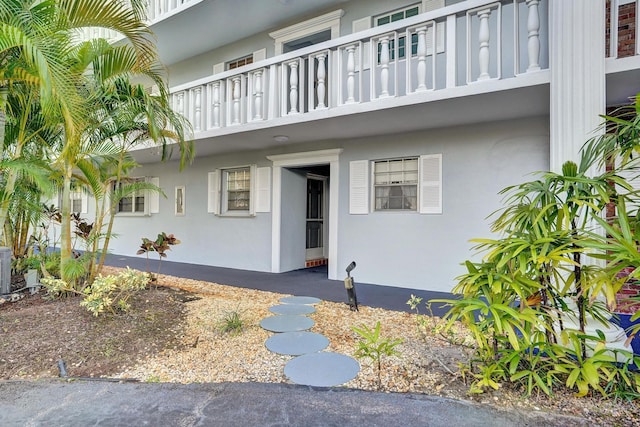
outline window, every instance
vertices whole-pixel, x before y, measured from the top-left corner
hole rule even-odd
[[[385,210],[417,210],[418,163],[418,157],[378,161],[374,162],[374,193],[375,201],[374,208],[376,211]]]
[[[86,214],[88,211],[88,193],[78,186],[78,183],[75,181],[71,181],[71,186],[69,198],[70,198],[70,208],[72,213],[81,214]],[[62,207],[62,189],[58,193],[57,199],[58,207]]]
[[[396,10],[374,17],[375,26],[379,26],[414,16],[418,15],[420,12],[420,5],[414,5],[403,9]],[[398,46],[397,53],[399,59],[404,59],[406,56],[406,36],[398,37]],[[416,34],[412,34],[410,47],[412,56],[417,55],[418,35]],[[391,39],[389,42],[389,57],[390,61],[395,60],[396,51],[395,46],[395,40]],[[380,62],[382,46],[379,42],[377,55],[378,59],[378,65]]]
[[[116,213],[125,214],[146,214],[159,212],[159,195],[157,191],[150,191],[147,189],[135,189],[134,191],[128,192],[125,196],[121,198],[116,209]],[[128,185],[134,185],[143,183],[147,183],[159,187],[159,178],[140,177],[138,178],[126,178],[117,185],[122,188]]]
[[[230,61],[226,64],[226,69],[229,70],[241,67],[241,66],[248,65],[253,63],[253,56],[252,54],[247,56]]]
[[[222,184],[223,192],[223,211],[244,211],[248,212],[250,208],[251,184],[251,178],[250,167],[236,169],[224,170],[222,176],[223,186]]]
[[[185,186],[176,186],[175,189],[175,216],[181,216],[185,215]]]
[[[437,154],[369,161],[365,160],[351,161],[349,167],[349,214],[369,214],[371,210],[378,212],[392,211],[409,212],[418,212],[424,214],[442,214],[442,154]],[[370,196],[373,200],[370,205]],[[372,180],[372,186],[368,183]]]
[[[218,169],[208,173],[208,212],[216,215],[227,216],[252,216],[258,212],[270,212],[270,206],[271,169],[267,167],[258,167],[251,165]]]
[[[71,212],[78,213],[84,213],[86,209],[83,209],[84,195],[82,190],[78,189],[74,190],[72,190],[71,195]]]

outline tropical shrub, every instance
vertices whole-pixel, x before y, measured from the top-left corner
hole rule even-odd
[[[352,327],[352,330],[358,334],[362,339],[358,342],[358,346],[354,354],[358,359],[370,359],[375,365],[377,369],[378,388],[381,389],[382,385],[381,373],[383,356],[387,357],[399,354],[399,352],[394,348],[403,342],[401,339],[382,338],[380,332],[382,328],[378,320],[373,330],[363,324],[359,327]]]
[[[631,396],[640,394],[640,374],[630,371],[627,362],[635,360],[630,352],[607,350],[602,330],[587,334],[586,323],[601,322],[604,330],[610,316],[608,309],[615,307],[615,296],[623,283],[618,274],[621,269],[640,266],[638,211],[626,212],[630,202],[637,207],[640,200],[632,187],[623,177],[638,166],[633,154],[640,149],[638,107],[635,120],[623,123],[612,133],[588,142],[582,149],[580,163],[565,162],[560,173],[542,172],[535,180],[504,189],[505,207],[494,214],[492,229],[499,237],[492,239],[475,239],[476,249],[484,255],[479,262],[465,261],[466,273],[460,276],[453,292],[462,297],[454,300],[435,300],[431,302],[446,302],[451,308],[445,317],[449,327],[461,320],[472,332],[478,348],[470,364],[471,392],[478,392],[499,387],[500,382],[509,381],[521,385],[528,395],[538,390],[550,395],[558,386],[573,389],[581,396],[593,391],[606,395]],[[615,203],[618,213],[616,217],[604,219],[607,206]],[[613,379],[622,379],[619,388]],[[639,268],[631,276],[640,275]],[[598,263],[598,259],[604,260],[605,266]]]
[[[80,305],[84,307],[95,316],[102,314],[107,311],[113,314],[120,312],[125,312],[130,308],[129,299],[138,291],[144,289],[149,281],[149,277],[148,273],[141,272],[128,268],[116,275],[98,276],[91,285],[84,289],[84,298]]]
[[[150,275],[150,280],[155,281],[160,272],[162,258],[167,257],[166,251],[170,250],[170,246],[176,245],[182,243],[172,234],[167,235],[165,232],[161,232],[154,241],[146,238],[142,238],[142,243],[136,255],[146,254],[147,260],[147,271]],[[149,266],[149,252],[156,252],[159,257],[158,269],[154,278],[150,273]]]

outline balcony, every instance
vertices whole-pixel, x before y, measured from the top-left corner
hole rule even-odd
[[[548,90],[539,91],[539,86],[549,84],[548,58],[547,0],[519,0],[501,1],[471,0],[393,23],[373,28],[281,55],[172,88],[171,93],[174,109],[187,117],[192,124],[196,141],[242,133],[243,144],[251,144],[252,132],[268,129],[270,135],[277,135],[280,130],[300,141],[336,137],[338,127],[340,138],[394,131],[388,114],[397,115],[403,131],[527,115],[545,114],[548,110]],[[212,144],[201,144],[206,151],[213,152]],[[384,125],[376,118],[382,112],[385,116]],[[256,133],[255,139],[264,139],[264,134]],[[495,97],[507,91],[509,95]]]

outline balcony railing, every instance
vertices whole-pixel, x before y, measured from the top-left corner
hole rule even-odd
[[[373,103],[388,98],[409,97],[424,93],[441,91],[462,86],[481,85],[485,82],[507,79],[516,79],[523,75],[530,75],[548,67],[546,13],[548,0],[521,0],[499,1],[472,0],[329,41],[208,77],[173,88],[171,94],[174,109],[189,119],[196,133],[296,116],[302,114],[343,108],[353,104]]]

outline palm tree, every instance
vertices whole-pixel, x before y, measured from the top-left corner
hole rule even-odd
[[[126,177],[129,171],[139,165],[128,155],[131,148],[150,140],[159,142],[164,152],[169,142],[175,142],[181,151],[181,168],[194,157],[192,143],[185,140],[188,124],[183,117],[176,114],[167,103],[165,97],[149,94],[142,85],[133,85],[125,79],[119,79],[113,87],[114,91],[105,93],[105,101],[102,108],[99,112],[101,119],[98,127],[91,136],[97,146],[109,142],[110,150],[115,150],[114,155],[93,158],[89,161],[83,161],[78,164],[91,188],[96,204],[95,231],[101,233],[105,218],[108,218],[107,229],[103,236],[104,240],[96,271],[90,268],[92,276],[102,268],[107,253],[117,206],[123,198],[140,191],[160,191],[153,184],[141,182],[127,182]],[[94,239],[94,253],[98,252],[97,244],[99,239]]]
[[[101,118],[96,114],[110,94],[115,92],[115,85],[119,80],[141,77],[157,86],[161,97],[166,102],[168,92],[163,80],[162,69],[158,61],[150,30],[144,22],[143,1],[105,0],[0,0],[0,62],[3,66],[0,72],[0,85],[10,91],[16,83],[22,84],[26,90],[39,105],[45,120],[52,124],[59,124],[64,132],[64,142],[61,146],[54,166],[60,171],[62,178],[61,264],[71,261],[70,194],[74,171],[79,162],[91,155],[94,140],[88,138],[99,125]],[[77,42],[77,33],[87,27],[99,27],[111,29],[122,35],[129,42],[114,48],[103,40]],[[16,176],[9,173],[5,187],[5,199],[13,192]],[[3,200],[0,206],[0,224],[6,222],[9,200]],[[13,160],[20,159],[20,150],[16,150]],[[183,151],[183,159],[189,156]]]

